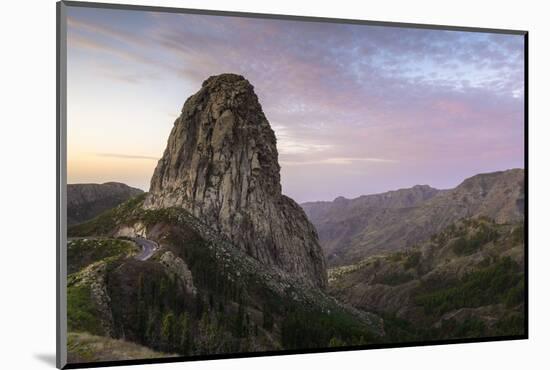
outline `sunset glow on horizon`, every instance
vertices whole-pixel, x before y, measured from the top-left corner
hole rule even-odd
[[[171,129],[186,99],[200,89],[203,80],[219,73],[240,73],[253,85],[277,139],[283,192],[298,201],[331,200],[339,196],[348,198],[423,184],[443,189],[453,187],[472,174],[524,167],[524,36],[514,35],[230,17],[68,7],[68,183],[119,181],[147,191],[157,161],[162,155]]]

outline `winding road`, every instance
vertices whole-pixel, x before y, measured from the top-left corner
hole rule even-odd
[[[158,247],[157,243],[139,236],[134,238],[133,237],[133,241],[141,247],[142,249],[141,253],[135,256],[136,260],[144,261],[150,258],[158,248]]]

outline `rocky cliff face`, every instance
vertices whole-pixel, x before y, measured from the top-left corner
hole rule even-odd
[[[353,199],[338,198],[331,202],[313,202],[301,204],[304,210],[318,231],[321,243],[328,258],[329,265],[335,266],[355,263],[366,257],[383,252],[405,249],[425,240],[461,218],[485,216],[493,219],[498,223],[513,223],[523,220],[524,208],[524,172],[521,168],[511,170],[477,175],[467,179],[454,189],[446,190],[437,190],[425,185],[378,194],[364,196]]]
[[[322,287],[326,286],[326,274],[324,257],[314,228],[307,219],[302,209],[291,199],[282,195],[275,135],[263,112],[252,85],[242,76],[230,74],[209,77],[198,92],[187,100],[171,132],[164,155],[159,161],[151,181],[150,192],[145,202],[145,208],[182,207],[217,231],[221,232],[244,251],[261,262],[270,265]]]
[[[130,187],[124,184],[115,182],[110,182],[102,184],[67,184],[67,222],[69,226],[87,221],[93,218],[101,213],[118,205],[133,197],[144,193],[139,189]]]

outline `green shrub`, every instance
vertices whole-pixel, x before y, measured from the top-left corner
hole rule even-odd
[[[165,348],[171,348],[172,350],[176,348],[175,344],[178,344],[177,337],[178,336],[177,329],[178,331],[176,318],[172,311],[168,310],[164,315],[162,320],[161,333],[161,339]]]
[[[333,348],[336,347],[340,347],[348,345],[338,337],[333,337],[329,342],[329,347]]]
[[[263,323],[262,325],[264,329],[268,331],[272,331],[274,323],[274,319],[273,314],[271,309],[268,305],[264,305],[263,312]]]
[[[524,278],[522,278],[518,281],[517,285],[512,288],[506,293],[504,301],[507,307],[513,307],[519,304],[524,303],[525,296],[524,289],[525,281],[524,283]]]
[[[137,252],[140,250],[132,243],[127,241],[114,239],[76,239],[68,242],[67,249],[67,266],[69,275],[76,272],[90,264],[107,258],[125,256],[133,252]]]
[[[425,331],[425,327],[418,327],[409,321],[398,317],[394,314],[384,313],[378,313],[383,318],[384,322],[385,337],[383,341],[386,343],[403,343],[424,340],[428,339],[428,336]]]
[[[522,224],[513,229],[512,234],[512,239],[513,243],[517,244],[524,243],[524,238],[525,232],[524,225]]]
[[[403,252],[398,252],[390,254],[387,256],[387,260],[388,260],[391,262],[398,262],[402,260],[403,260],[404,256],[405,256]]]
[[[461,236],[453,241],[451,245],[451,247],[454,253],[458,255],[465,255],[470,254],[476,249],[472,249],[466,237]]]
[[[373,337],[368,331],[358,324],[357,319],[344,313],[335,312],[327,313],[315,312],[297,308],[293,308],[286,315],[282,323],[281,334],[282,344],[285,349],[325,348],[335,343],[337,337],[338,343],[343,343],[354,345],[366,344],[373,341]]]
[[[481,249],[482,246],[488,243],[497,239],[498,235],[497,231],[493,228],[485,224],[481,224],[478,229],[473,235],[467,236],[461,236],[452,242],[452,249],[455,254],[460,255],[469,255],[476,252]]]
[[[389,274],[383,275],[379,278],[374,280],[377,283],[379,283],[387,285],[394,286],[402,284],[410,281],[414,279],[415,277],[414,275],[408,272],[403,272],[397,271],[399,272],[394,272]]]
[[[495,326],[496,330],[496,335],[502,336],[515,335],[523,335],[525,332],[525,327],[524,314],[512,314],[506,317],[501,319],[497,322]]]
[[[441,329],[439,330],[440,334],[444,334],[448,338],[478,338],[483,337],[487,335],[487,328],[484,322],[479,319],[475,318],[468,318],[461,322],[457,322],[455,319],[445,320],[442,323]]]
[[[407,269],[415,268],[419,265],[421,258],[421,252],[417,251],[413,251],[413,252],[408,253],[404,264],[404,268]]]

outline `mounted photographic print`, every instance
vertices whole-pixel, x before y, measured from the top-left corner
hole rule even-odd
[[[527,338],[527,94],[527,32],[424,25],[60,1],[58,15],[58,368],[69,368],[351,350]]]

